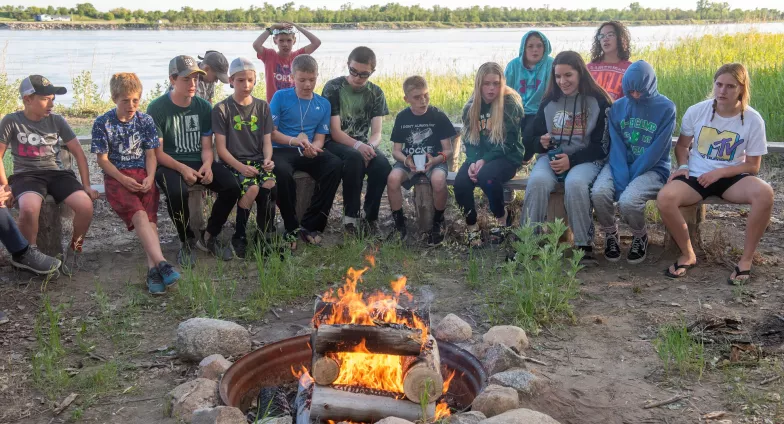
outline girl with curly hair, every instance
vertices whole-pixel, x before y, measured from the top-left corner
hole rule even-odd
[[[593,41],[591,52],[591,61],[587,65],[589,71],[598,84],[608,92],[613,101],[623,97],[622,80],[624,74],[631,63],[629,59],[631,54],[630,47],[631,40],[629,32],[625,25],[617,21],[610,21],[602,24],[598,29]]]

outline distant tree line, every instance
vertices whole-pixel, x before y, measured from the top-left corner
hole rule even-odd
[[[5,6],[0,7],[0,16],[20,21],[33,20],[37,14],[72,15],[75,19],[118,20],[155,23],[162,19],[177,24],[232,23],[246,23],[261,24],[285,20],[294,22],[327,24],[336,23],[388,22],[490,23],[495,22],[578,22],[611,20],[634,21],[719,20],[744,21],[768,21],[784,19],[784,12],[774,9],[760,9],[752,10],[730,9],[728,3],[710,2],[706,0],[698,0],[695,10],[643,8],[637,1],[622,9],[600,9],[594,8],[582,10],[552,9],[548,7],[532,8],[518,8],[479,6],[452,9],[438,6],[427,8],[416,6],[403,6],[397,3],[357,8],[348,3],[335,10],[323,8],[315,9],[304,6],[297,6],[292,2],[276,7],[265,2],[260,7],[252,6],[248,9],[215,10],[202,10],[184,7],[179,10],[158,11],[132,10],[124,8],[115,8],[105,12],[97,10],[91,3],[79,3],[73,8]]]

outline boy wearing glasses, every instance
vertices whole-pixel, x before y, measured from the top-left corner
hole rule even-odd
[[[327,82],[321,95],[330,102],[331,108],[330,131],[325,148],[343,160],[344,228],[347,233],[357,234],[362,230],[375,235],[378,230],[377,220],[381,201],[391,167],[388,159],[378,148],[381,141],[382,123],[383,117],[389,113],[384,93],[382,89],[368,80],[375,70],[376,60],[375,54],[370,48],[362,46],[354,49],[350,54],[348,60],[349,75],[336,78]],[[368,182],[364,205],[365,218],[359,223],[362,185],[366,174]]]
[[[321,40],[307,30],[293,23],[284,21],[268,28],[253,42],[253,48],[257,52],[257,56],[265,65],[266,95],[268,104],[277,90],[294,87],[292,68],[292,61],[301,54],[312,54],[321,44]],[[291,51],[296,41],[295,30],[300,31],[311,43],[299,50]],[[274,44],[278,47],[278,51],[266,48],[262,45],[272,34]]]

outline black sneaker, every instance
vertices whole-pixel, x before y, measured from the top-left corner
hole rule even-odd
[[[429,246],[436,246],[442,243],[444,239],[443,228],[443,221],[434,221],[433,226],[431,231],[428,235],[428,240],[427,242]]]
[[[247,242],[246,238],[232,238],[231,242],[235,257],[242,259],[246,258]]]
[[[232,260],[233,254],[229,247],[223,247],[221,243],[217,239],[217,237],[212,236],[208,239],[205,240],[206,231],[202,231],[200,236],[196,243],[196,247],[205,252],[210,253],[217,258],[224,261]]]
[[[607,261],[612,262],[616,262],[620,260],[621,254],[620,239],[617,231],[614,233],[607,233],[605,240],[605,248],[604,255]]]
[[[597,265],[598,263],[593,254],[593,248],[590,246],[577,246],[583,253],[583,257],[580,259],[579,264],[580,266],[585,267]]]
[[[631,247],[627,256],[627,262],[631,264],[637,264],[642,263],[645,259],[647,254],[648,240],[647,234],[646,236],[640,237],[634,237],[632,243]]]

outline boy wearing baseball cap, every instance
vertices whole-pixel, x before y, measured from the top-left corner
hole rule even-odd
[[[9,185],[19,207],[19,228],[32,247],[36,244],[41,206],[47,195],[51,195],[58,204],[64,202],[74,211],[72,238],[63,258],[61,269],[63,273],[70,276],[75,272],[85,236],[93,217],[93,202],[99,194],[89,186],[90,176],[86,157],[76,136],[62,116],[52,113],[55,96],[66,94],[66,88],[55,86],[47,79],[39,75],[30,75],[21,82],[19,91],[24,104],[24,110],[8,114],[0,122],[0,160],[8,148],[13,156],[14,174],[7,178],[1,159],[0,162],[0,186]],[[76,159],[82,184],[77,179],[73,172],[65,169],[58,156],[61,147],[65,147]]]
[[[265,66],[266,94],[267,100],[270,104],[274,94],[278,90],[294,87],[292,63],[295,58],[302,54],[312,54],[321,44],[321,40],[304,28],[290,22],[281,22],[268,28],[254,41],[253,46],[258,58],[264,62]],[[295,29],[305,36],[311,44],[295,51],[291,51],[296,42]],[[278,47],[278,51],[267,49],[262,45],[272,34],[274,44]]]
[[[241,188],[241,196],[237,207],[235,233],[232,239],[232,246],[237,257],[244,258],[247,254],[246,227],[253,201],[257,206],[256,224],[259,232],[256,240],[263,240],[264,234],[274,230],[273,224],[275,212],[275,178],[273,174],[272,149],[271,134],[274,128],[269,106],[265,101],[251,96],[256,82],[256,71],[252,62],[244,57],[232,60],[229,70],[229,81],[234,90],[233,94],[216,105],[212,112],[212,124],[217,152],[221,160],[230,167]]]
[[[155,122],[160,143],[156,150],[158,165],[155,181],[165,195],[168,212],[177,230],[181,245],[177,260],[181,266],[191,266],[196,262],[192,251],[194,246],[223,260],[230,260],[233,256],[230,248],[221,246],[217,238],[239,196],[239,188],[234,177],[226,167],[214,162],[212,140],[211,107],[207,101],[195,95],[199,75],[205,73],[191,56],[178,56],[169,61],[169,77],[173,90],[152,101],[148,107],[147,112]],[[188,204],[188,187],[194,184],[201,184],[217,194],[206,228],[197,238],[187,221],[190,214]]]
[[[197,64],[206,74],[200,75],[197,87],[196,95],[206,100],[212,105],[215,93],[215,84],[219,81],[225,84],[229,83],[228,69],[229,65],[225,56],[221,53],[213,50],[209,50],[202,56],[197,56],[201,61]]]
[[[97,153],[97,162],[104,172],[106,200],[126,225],[129,231],[135,230],[147,257],[147,286],[150,294],[162,294],[180,278],[180,274],[164,259],[159,240],[157,226],[157,214],[159,203],[159,192],[154,182],[156,167],[155,149],[159,144],[155,123],[149,115],[138,111],[143,86],[135,73],[116,73],[110,79],[111,100],[118,106],[95,120],[92,130],[91,152]]]

